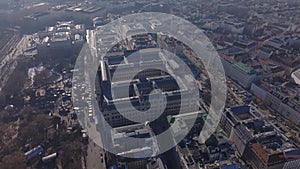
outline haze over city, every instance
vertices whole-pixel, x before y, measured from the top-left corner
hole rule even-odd
[[[300,169],[300,0],[135,0],[0,0],[0,169]]]

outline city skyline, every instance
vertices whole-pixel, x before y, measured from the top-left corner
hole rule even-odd
[[[142,0],[135,1],[117,0],[72,0],[62,1],[20,0],[8,1],[0,0],[0,168],[7,169],[23,168],[50,169],[58,168],[91,169],[229,169],[300,169],[300,72],[300,2],[293,0],[284,1],[278,0],[261,1],[257,0],[200,1]]]

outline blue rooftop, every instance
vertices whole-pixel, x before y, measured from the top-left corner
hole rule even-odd
[[[246,105],[247,106],[241,106],[229,108],[231,109],[229,110],[235,114],[244,114],[249,112],[250,110],[250,106]]]
[[[236,47],[231,47],[227,49],[227,54],[229,55],[233,55],[238,54],[242,52],[242,50]]]
[[[238,165],[232,164],[233,165],[229,165],[220,167],[220,169],[239,169],[239,166]]]

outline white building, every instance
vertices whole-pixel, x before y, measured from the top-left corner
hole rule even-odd
[[[294,79],[295,83],[298,83],[296,84],[300,85],[300,69],[292,73],[291,77]]]
[[[151,107],[151,113],[147,113],[149,120],[155,117],[157,112],[163,112],[167,115],[174,115],[178,114],[180,110],[187,113],[199,110],[199,106],[196,104],[198,99],[197,99],[192,91],[190,83],[190,77],[186,76],[175,80],[172,76],[167,74],[161,70],[154,70],[149,68],[154,67],[164,67],[171,69],[175,72],[183,68],[179,67],[176,68],[176,62],[166,57],[163,53],[156,50],[144,50],[140,60],[133,60],[122,55],[120,56],[109,57],[100,65],[102,66],[99,73],[101,75],[100,84],[101,92],[99,99],[100,108],[106,120],[113,126],[120,126],[132,124],[132,122],[123,117],[116,109],[115,105],[130,102],[134,107],[140,111],[144,111],[149,109],[149,103],[147,98],[152,90],[160,89],[162,93],[153,94],[152,97],[155,97],[155,103]],[[133,79],[129,88],[129,95],[128,90],[124,90],[124,87],[126,87],[128,78],[142,67],[145,71],[140,72],[136,79]],[[129,109],[122,113],[128,114],[128,116],[137,117],[142,115],[139,113]],[[166,108],[162,111],[164,99],[158,95],[164,95],[167,99],[167,103]],[[114,63],[126,60],[125,63],[119,65]],[[116,70],[117,68],[119,73],[117,75],[113,74]],[[177,80],[181,82],[181,84],[177,84]],[[114,83],[110,84],[112,81],[113,77]],[[113,91],[110,90],[113,85]],[[151,58],[146,56],[151,55]],[[140,117],[143,118],[148,118],[146,117]]]
[[[223,57],[221,57],[221,61],[222,61],[226,76],[230,77],[232,79],[241,85],[245,88],[249,88],[250,87],[252,82],[256,81],[262,78],[263,76],[259,73],[252,69],[248,67],[247,67],[241,63],[228,60]]]
[[[39,52],[44,51],[48,49],[56,49],[54,50],[61,49],[68,49],[82,46],[85,41],[85,30],[84,25],[77,25],[72,22],[74,21],[66,21],[62,22],[57,22],[57,24],[53,26],[50,26],[45,29],[45,31],[38,32],[38,35],[40,40],[37,46],[37,48]]]

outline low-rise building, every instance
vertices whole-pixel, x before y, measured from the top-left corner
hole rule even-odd
[[[152,130],[149,125],[139,124],[134,125],[130,125],[122,127],[118,127],[111,130],[112,147],[114,151],[108,154],[109,156],[114,158],[108,158],[111,160],[108,163],[113,167],[120,169],[126,168],[135,169],[145,168],[150,169],[164,169],[166,165],[161,158],[156,156],[159,151],[156,138]],[[128,141],[128,137],[137,138],[140,139],[132,139],[132,141]],[[141,158],[144,157],[149,157],[151,156],[154,158]]]
[[[275,126],[264,119],[261,112],[259,112],[255,107],[251,106],[244,106],[231,108],[224,112],[223,116],[221,120],[221,127],[229,134],[230,131],[230,139],[234,144],[241,158],[254,169],[280,169],[284,166],[287,159],[284,154],[289,151],[294,151],[298,149],[292,142],[288,140],[284,133]]]
[[[253,83],[251,87],[251,91],[254,95],[263,100],[266,104],[268,106],[274,110],[278,113],[297,125],[299,125],[300,123],[300,114],[299,112],[300,108],[299,95],[297,94],[299,89],[298,89],[296,85],[291,85],[294,87],[289,87],[287,83],[281,83],[268,80],[263,80],[265,81],[260,81]]]
[[[221,61],[222,61],[225,72],[225,74],[233,80],[237,82],[242,86],[245,88],[249,88],[253,82],[254,82],[262,78],[263,77],[262,73],[258,72],[251,68],[240,62],[236,62],[231,56],[228,56],[224,54],[222,54],[221,57]]]
[[[57,24],[56,25],[47,27],[44,31],[38,32],[39,42],[38,40],[37,46],[38,52],[42,53],[53,50],[61,50],[79,48],[80,50],[82,46],[85,41],[85,29],[84,25],[76,24],[72,21],[66,21],[62,22],[57,22]]]

